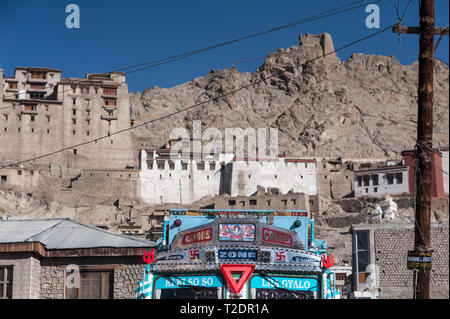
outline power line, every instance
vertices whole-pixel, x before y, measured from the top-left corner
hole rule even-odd
[[[368,0],[358,0],[348,4],[324,11],[302,19],[261,32],[247,35],[231,40],[220,43],[207,47],[186,52],[169,57],[149,61],[114,70],[109,73],[143,67],[138,69],[127,72],[124,74],[126,75],[138,72],[184,59],[191,56],[225,46],[245,40],[257,37],[277,31],[320,19],[342,13],[356,9],[367,5],[368,3],[361,4],[357,6],[351,7],[352,5],[367,1]],[[8,96],[3,97],[3,99],[10,97],[14,97],[17,94],[13,94]],[[378,0],[370,3],[378,3],[385,0]],[[70,91],[69,89],[58,93],[58,94]],[[0,108],[0,110],[12,107],[10,106]],[[342,9],[344,10],[337,11],[337,10]]]
[[[200,49],[190,51],[166,58],[149,61],[138,64],[131,66],[119,69],[117,71],[127,70],[127,69],[139,67],[150,64],[155,64],[160,65],[160,63],[169,60],[176,59],[176,60],[190,56],[196,54],[214,49],[245,40],[257,37],[277,31],[295,26],[301,24],[345,12],[353,10],[367,5],[368,3],[349,8],[346,8],[353,5],[361,2],[365,2],[367,0],[360,0],[338,7],[313,15],[309,17],[294,21],[287,24],[272,28],[265,31],[247,35],[231,40]],[[370,3],[379,3],[385,0],[378,0]],[[334,11],[345,8],[345,9],[340,11],[334,12]]]
[[[6,165],[0,168],[1,169],[22,164],[60,153],[64,151],[99,141],[121,133],[142,127],[151,123],[165,119],[186,111],[208,103],[216,101],[221,98],[231,95],[244,89],[266,81],[267,80],[275,76],[275,73],[269,76],[256,81],[233,90],[229,92],[193,105],[152,120],[146,121],[132,127],[122,129],[94,139],[63,148],[59,150],[29,159]],[[397,24],[393,24],[385,28],[369,35],[344,45],[339,48],[312,59],[306,61],[296,66],[299,67],[308,64],[324,57],[342,50],[355,44],[373,37],[390,29]]]
[[[442,62],[448,66],[449,66],[449,62],[447,62],[444,60],[436,56],[434,58]]]

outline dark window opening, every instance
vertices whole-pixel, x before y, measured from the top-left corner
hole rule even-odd
[[[394,174],[387,174],[387,183],[388,185],[392,185],[394,181]]]
[[[0,299],[12,299],[13,274],[13,267],[11,266],[0,266]]]
[[[396,173],[397,184],[402,184],[403,182],[403,174],[401,173]]]

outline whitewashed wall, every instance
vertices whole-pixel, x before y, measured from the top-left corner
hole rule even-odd
[[[170,170],[168,161],[165,162],[164,169],[158,169],[156,158],[153,162],[153,167],[149,169],[147,165],[148,153],[142,149],[141,154],[141,164],[140,179],[142,200],[149,204],[174,203],[189,204],[207,196],[219,195],[221,175],[221,164],[230,162],[234,156],[226,153],[217,160],[205,160],[205,170],[197,170],[197,160],[189,160],[187,170],[182,170],[181,160],[173,160],[175,164],[174,169]],[[231,177],[231,196],[249,196],[257,192],[257,185],[279,188],[281,193],[286,193],[291,190],[312,195],[317,195],[316,180],[316,163],[285,163],[283,158],[278,164],[262,162],[233,161],[233,171]],[[215,170],[210,170],[210,161],[215,161]]]
[[[279,188],[280,192],[284,194],[291,190],[310,195],[317,195],[316,178],[316,163],[296,163],[290,162],[286,163],[283,158],[278,162],[237,161],[233,162],[233,170],[232,179],[231,196],[249,196],[255,193],[258,185],[265,187],[274,187]]]
[[[190,204],[206,196],[213,196],[219,194],[220,178],[220,161],[215,161],[215,170],[210,170],[209,161],[205,161],[205,170],[197,170],[197,161],[193,160],[188,162],[187,170],[182,170],[181,160],[174,160],[175,165],[173,170],[170,170],[168,161],[165,161],[164,169],[158,169],[157,163],[155,159],[153,161],[153,167],[148,170],[147,163],[147,152],[143,150],[141,153],[141,170],[140,174],[141,192],[141,196],[144,201],[150,204],[175,203]]]

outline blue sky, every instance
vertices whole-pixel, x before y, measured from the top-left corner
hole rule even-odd
[[[84,77],[85,73],[105,72],[148,61],[212,45],[253,33],[259,32],[352,2],[351,0],[318,0],[314,1],[298,0],[226,0],[160,1],[62,0],[0,0],[0,68],[4,69],[6,76],[12,76],[15,66],[38,66],[61,69],[64,77]],[[286,48],[297,44],[299,34],[329,32],[332,36],[336,48],[376,31],[365,27],[365,20],[368,14],[363,7],[352,11],[310,22],[210,51],[172,63],[128,75],[129,90],[134,92],[155,86],[171,87],[204,75],[212,69],[230,68],[236,60],[249,60],[263,56],[280,48]],[[396,35],[389,31],[339,52],[341,60],[347,59],[353,52],[391,56],[395,56],[402,64],[410,64],[418,58],[418,35],[401,35],[401,46]],[[385,28],[398,20],[391,0],[385,0],[379,4],[381,11],[381,28]],[[80,29],[66,29],[65,21],[68,14],[64,10],[72,2],[80,7]],[[436,26],[449,26],[449,0],[436,0]],[[412,0],[402,25],[419,26],[418,0]],[[449,43],[448,36],[444,36],[435,54],[448,62]],[[264,61],[260,59],[249,63],[237,63],[238,71],[253,71]],[[400,0],[400,12],[404,9],[409,0]]]

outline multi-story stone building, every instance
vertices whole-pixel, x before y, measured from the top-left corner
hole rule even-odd
[[[33,161],[33,163],[46,164],[51,163],[63,166],[85,169],[123,169],[130,166],[136,166],[133,154],[131,134],[126,131],[116,135],[112,133],[131,127],[129,98],[125,75],[119,71],[106,74],[87,74],[85,79],[69,78],[61,78],[61,71],[47,68],[17,67],[14,76],[4,79],[4,72],[0,69],[0,146],[0,163],[8,164],[27,160],[57,151],[54,155]]]

